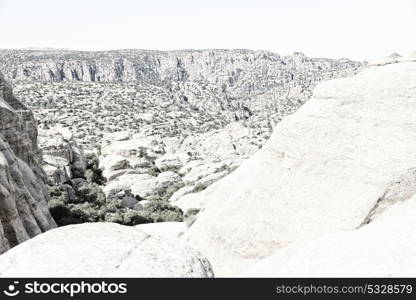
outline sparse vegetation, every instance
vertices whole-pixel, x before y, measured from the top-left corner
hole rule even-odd
[[[95,154],[90,154],[86,156],[87,160],[87,169],[85,173],[85,178],[87,182],[91,184],[94,183],[99,185],[103,185],[105,183],[105,179],[102,175],[102,171],[98,166],[99,163],[98,158]]]
[[[224,139],[233,146],[230,152],[238,161],[257,151],[269,137],[273,128],[283,117],[296,111],[310,96],[315,85],[324,80],[355,72],[362,66],[359,62],[303,58],[301,63],[294,57],[245,50],[231,51],[224,57],[223,51],[216,53],[217,59],[205,60],[204,55],[197,55],[206,68],[188,68],[187,63],[190,53],[185,52],[174,54],[183,58],[184,63],[181,69],[166,68],[167,64],[151,65],[161,53],[143,52],[136,50],[127,50],[116,54],[132,64],[126,64],[124,72],[114,75],[112,64],[114,52],[101,52],[99,56],[93,52],[65,52],[65,59],[53,54],[32,55],[30,51],[15,51],[1,50],[0,54],[7,76],[14,75],[11,81],[16,93],[35,114],[40,128],[47,129],[58,125],[70,129],[76,142],[85,150],[98,150],[107,133],[128,130],[131,135],[138,133],[146,137],[157,136],[164,141],[171,139],[162,148],[175,147],[180,144],[191,159],[207,164],[206,158],[218,159],[215,147],[204,147],[204,142],[216,139]],[[166,183],[151,196],[123,198],[113,194],[106,198],[101,187],[106,184],[98,165],[98,157],[92,154],[88,155],[88,165],[85,174],[80,174],[79,168],[74,168],[73,176],[85,178],[86,182],[78,181],[74,196],[71,187],[49,187],[51,198],[49,206],[59,225],[81,222],[107,221],[130,225],[171,220],[180,220],[184,218],[181,210],[169,204],[168,199],[185,184],[194,186],[193,192],[202,191],[216,179],[203,180],[212,174],[210,168],[197,169],[191,177],[180,173],[179,166],[165,167],[160,164],[158,169],[149,154],[141,148],[135,156],[129,172],[145,172],[156,177],[167,171],[172,171],[183,178]],[[101,66],[92,74],[85,74],[80,78],[79,62]],[[241,122],[245,131],[232,135],[226,126],[235,120]],[[229,167],[227,163],[212,172],[228,174],[236,165]],[[135,201],[151,201],[141,210],[135,210]],[[15,65],[22,66],[27,64],[33,67],[17,71]],[[229,70],[220,76],[214,74],[211,70]],[[131,67],[144,64],[146,69]],[[155,157],[162,153],[151,150]],[[298,93],[292,87],[302,87]],[[195,215],[187,215],[190,221]],[[142,161],[151,162],[144,166]],[[220,144],[216,149],[223,149]]]
[[[59,226],[89,222],[113,222],[125,225],[134,225],[148,223],[174,221],[183,221],[183,214],[182,210],[170,204],[169,202],[160,200],[153,200],[141,210],[138,211],[121,207],[121,201],[114,199],[106,199],[102,191],[96,186],[92,184],[87,184],[82,187],[82,191],[78,193],[75,201],[71,203],[66,202],[67,196],[63,190],[58,191],[56,187],[49,186],[51,198],[49,202],[49,208],[52,215]]]

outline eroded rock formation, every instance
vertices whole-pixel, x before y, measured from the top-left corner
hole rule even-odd
[[[0,222],[0,254],[22,242],[56,226],[54,221],[50,215],[47,205],[48,195],[45,185],[46,177],[41,167],[41,154],[37,144],[37,133],[36,122],[31,112],[13,96],[11,89],[0,74]]]

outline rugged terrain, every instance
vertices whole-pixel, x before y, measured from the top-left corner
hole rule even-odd
[[[60,185],[66,195],[60,197],[71,202],[84,202],[75,199],[83,182],[85,168],[79,159],[73,167],[72,153],[93,152],[99,154],[99,164],[104,180],[96,183],[102,185],[107,199],[114,199],[109,206],[113,207],[114,201],[121,201],[122,211],[141,210],[152,200],[169,200],[185,212],[191,208],[181,198],[189,194],[200,191],[231,172],[243,161],[259,150],[269,137],[275,125],[288,115],[294,112],[311,97],[313,88],[321,81],[355,74],[363,67],[363,63],[342,59],[309,58],[301,53],[285,56],[266,51],[234,50],[211,50],[157,51],[125,50],[98,52],[1,50],[0,55],[0,68],[15,87],[15,91],[35,113],[41,130],[40,142],[47,155],[44,166],[53,182]],[[97,215],[81,217],[87,220],[108,220],[122,222],[118,210],[110,209]],[[71,203],[71,210],[92,211],[98,208],[82,205]],[[176,212],[165,220],[178,222],[182,217]]]
[[[35,120],[31,111],[21,104],[13,94],[11,88],[0,74],[0,247],[0,276],[16,277],[29,276],[42,277],[82,276],[107,277],[111,276],[154,277],[214,277],[213,271],[210,264],[202,254],[186,245],[175,240],[156,235],[152,236],[137,228],[108,223],[85,224],[76,226],[67,226],[53,230],[57,226],[48,209],[49,195],[47,188],[47,177],[54,183],[72,189],[71,183],[80,181],[86,185],[85,179],[79,178],[85,175],[88,166],[83,154],[74,141],[69,131],[60,130],[43,132],[44,138],[41,144],[44,153],[43,158],[37,142],[38,133]],[[41,166],[42,162],[47,168],[46,174]],[[48,230],[46,234],[38,235]]]
[[[99,146],[103,134],[128,129],[135,133],[142,132],[149,136],[155,134],[165,137],[184,137],[219,129],[233,121],[241,121],[254,130],[252,134],[267,139],[273,126],[285,116],[293,112],[309,98],[315,85],[324,80],[352,75],[362,67],[362,63],[342,59],[336,60],[307,57],[300,52],[289,56],[281,56],[273,52],[242,50],[218,50],[158,51],[124,50],[101,52],[1,50],[0,55],[1,69],[8,80],[14,83],[16,93],[21,96],[42,120],[41,125],[50,126],[62,124],[71,128],[78,143],[89,149]]]
[[[44,163],[50,163],[49,176],[76,190],[76,182],[84,181],[81,186],[96,184],[98,179],[103,180],[104,201],[115,201],[122,205],[124,215],[117,215],[120,211],[105,211],[106,221],[117,221],[129,214],[130,225],[141,224],[146,216],[163,213],[167,220],[178,213],[167,201],[180,206],[185,211],[197,207],[202,210],[197,216],[189,219],[188,228],[182,223],[143,224],[133,227],[104,223],[67,226],[50,231],[18,246],[0,257],[0,275],[5,276],[69,276],[117,276],[136,275],[211,277],[214,271],[219,276],[414,276],[415,228],[416,159],[414,155],[416,136],[414,116],[416,112],[416,54],[406,57],[393,57],[373,62],[355,76],[323,82],[316,87],[310,100],[295,112],[274,126],[273,134],[261,149],[245,160],[234,147],[229,151],[228,142],[215,145],[215,141],[231,141],[248,135],[243,131],[251,129],[238,122],[229,123],[213,132],[199,133],[192,138],[199,141],[193,149],[201,149],[196,160],[196,152],[180,150],[184,144],[175,142],[181,138],[128,130],[107,133],[100,139],[99,159],[84,165],[82,149],[74,142],[72,133],[61,124],[56,124],[44,135],[54,137],[49,143],[41,142],[50,157]],[[28,122],[21,126],[24,138],[29,131],[34,136],[33,119],[27,118]],[[220,166],[214,164],[238,160],[237,167],[230,175],[230,165]],[[17,118],[5,100],[1,113]],[[54,269],[43,253],[54,253]],[[197,184],[211,176],[216,178],[202,188]],[[38,153],[15,146],[15,153]],[[10,99],[10,87],[2,91],[3,99]],[[36,164],[26,157],[26,163],[36,170]],[[106,250],[97,256],[97,245]],[[8,135],[12,145],[16,136]],[[36,150],[36,143],[31,139],[30,145]],[[76,243],[77,252],[70,248]]]
[[[64,226],[38,236],[12,249],[0,257],[0,277],[19,277],[23,276],[38,277],[213,277],[214,275],[211,265],[201,253],[191,248],[181,241],[148,234],[134,227],[130,227],[109,223],[87,223],[87,224]]]

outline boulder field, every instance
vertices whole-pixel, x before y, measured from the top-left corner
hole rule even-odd
[[[203,277],[230,276],[414,276],[416,245],[414,236],[416,205],[416,99],[416,56],[390,58],[374,62],[356,76],[324,82],[317,86],[311,99],[295,113],[287,117],[275,127],[272,137],[262,148],[231,173],[200,192],[191,194],[184,191],[172,198],[190,208],[197,206],[201,211],[187,230],[184,223],[142,225],[131,227],[108,223],[94,223],[66,226],[49,231],[19,245],[0,256],[0,276],[9,277],[69,277]],[[16,114],[23,109],[11,96],[4,82],[0,96],[0,173],[0,192],[4,205],[1,210],[1,252],[55,226],[46,208],[45,175],[39,165],[40,160],[36,140],[27,137],[36,137],[33,118],[26,112],[24,121]],[[141,161],[134,161],[129,146],[133,139],[122,137],[123,147],[114,142],[100,153],[108,158],[105,175],[113,177],[116,183],[120,177],[150,176],[157,178],[165,173],[177,174],[184,183],[195,181],[192,174],[179,158],[160,153],[156,155],[148,151],[151,147],[143,147],[143,156],[161,169],[157,176],[140,172]],[[121,170],[129,170],[124,174],[113,173]],[[111,147],[121,150],[115,154]]]

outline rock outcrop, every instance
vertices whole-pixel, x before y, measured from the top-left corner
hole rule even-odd
[[[7,277],[213,277],[214,273],[208,260],[200,253],[177,240],[164,238],[159,236],[152,236],[136,228],[110,223],[88,223],[80,225],[73,225],[61,227],[38,236],[14,248],[0,257],[0,277]]]
[[[266,277],[411,277],[415,276],[416,264],[414,257],[416,250],[416,237],[414,233],[416,229],[416,221],[414,217],[416,212],[416,196],[413,196],[410,200],[394,205],[371,224],[364,226],[357,230],[342,231],[324,236],[312,241],[295,243],[277,254],[261,261],[247,272],[240,275],[251,277],[255,276]]]
[[[85,174],[87,163],[85,156],[82,150],[74,139],[71,131],[66,128],[56,127],[46,130],[40,130],[39,135],[39,147],[41,148],[43,155],[43,167],[46,172],[51,183],[58,184],[70,183],[72,179],[78,178],[82,178]]]
[[[6,252],[10,248],[56,226],[49,212],[47,205],[48,195],[45,184],[46,177],[41,167],[41,154],[37,144],[37,133],[36,122],[31,112],[13,96],[11,89],[0,74],[0,223],[0,253]]]
[[[21,50],[1,50],[0,55],[0,60],[3,64],[3,72],[8,80],[50,81],[120,82],[137,81],[143,80],[150,81],[196,81],[203,80],[220,85],[224,84],[228,87],[240,89],[241,93],[255,93],[260,90],[265,90],[274,85],[276,80],[290,80],[290,75],[280,77],[282,67],[289,65],[301,67],[305,70],[315,68],[344,63],[354,68],[358,64],[347,59],[334,60],[321,58],[311,59],[299,52],[289,56],[282,56],[269,51],[256,51],[241,49],[231,50],[209,49],[202,50],[155,51],[149,50],[122,50],[90,52],[86,51],[67,51],[63,50],[49,51]],[[261,80],[263,84],[256,85],[252,82]]]
[[[294,114],[287,117],[277,125],[271,138],[265,146],[230,175],[212,185],[197,195],[198,201],[204,204],[205,209],[183,237],[207,255],[219,275],[235,275],[254,262],[269,256],[296,242],[315,239],[325,234],[358,228],[372,221],[378,208],[409,199],[409,193],[391,190],[396,186],[401,189],[404,185],[394,185],[404,175],[411,181],[411,172],[416,166],[414,151],[416,144],[416,122],[414,116],[416,112],[416,63],[413,58],[401,58],[400,62],[370,67],[352,77],[325,82],[316,87],[312,98]]]
[[[103,171],[103,176],[107,179],[107,183],[103,190],[107,196],[123,192],[128,196],[130,192],[139,199],[159,197],[169,201],[174,205],[182,203],[181,198],[185,195],[203,190],[214,182],[225,176],[235,169],[242,160],[247,158],[249,153],[254,153],[259,147],[253,147],[242,154],[234,149],[229,126],[227,126],[227,134],[215,132],[195,140],[189,138],[185,140],[175,139],[178,145],[174,146],[172,141],[168,138],[163,138],[156,136],[132,135],[126,132],[116,132],[105,136],[101,149],[100,162],[99,166]],[[191,157],[204,157],[204,160],[198,158],[190,161]],[[231,127],[240,128],[242,126],[235,125]],[[188,206],[184,205],[187,211]]]

